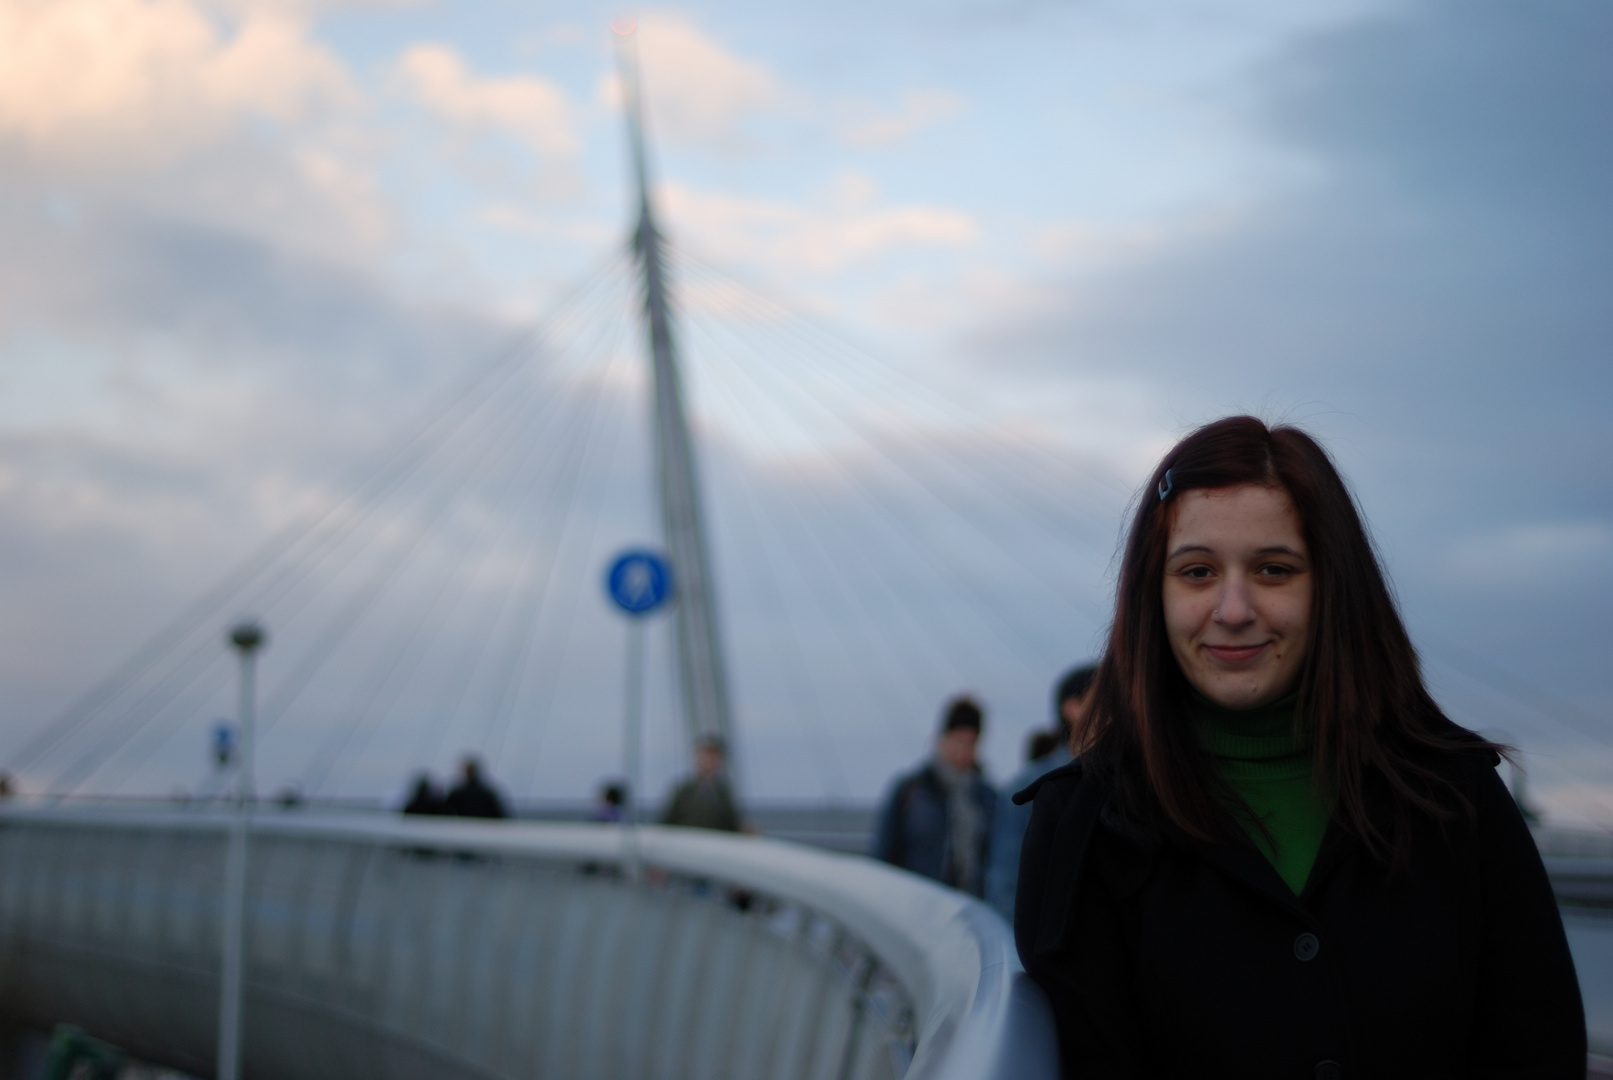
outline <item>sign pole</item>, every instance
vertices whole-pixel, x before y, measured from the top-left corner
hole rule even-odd
[[[626,706],[624,728],[624,772],[629,787],[624,828],[625,864],[628,881],[637,883],[641,878],[641,871],[638,838],[642,786],[644,627],[642,618],[631,618],[628,627],[626,686]]]
[[[224,906],[218,1049],[216,1080],[237,1080],[240,1076],[245,930],[245,894],[250,820],[254,798],[255,688],[255,654],[266,638],[260,627],[248,620],[233,628],[229,639],[241,656],[239,715],[239,758],[235,813],[229,833],[225,867]]]
[[[615,604],[628,618],[628,630],[623,743],[623,768],[628,788],[626,812],[623,822],[623,868],[628,881],[636,883],[642,879],[642,863],[638,832],[642,794],[644,635],[644,619],[668,601],[672,592],[672,577],[669,562],[660,553],[646,550],[630,550],[618,556],[609,567],[605,581],[607,593]]]

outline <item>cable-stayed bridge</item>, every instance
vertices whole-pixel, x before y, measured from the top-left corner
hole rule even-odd
[[[298,757],[298,803],[472,746],[508,778],[516,761],[541,761],[545,725],[559,717],[596,735],[616,713],[578,651],[616,652],[586,635],[601,561],[596,538],[661,538],[677,590],[657,701],[677,716],[677,742],[714,734],[737,743],[711,557],[672,321],[668,269],[698,287],[698,270],[674,265],[651,208],[633,68],[625,65],[640,204],[631,250],[582,282],[539,332],[471,374],[387,460],[263,548],[15,754],[10,764],[24,787],[47,797],[0,811],[0,1018],[39,1028],[70,1021],[151,1061],[214,1076],[894,1077],[1053,1076],[1057,1058],[1046,1004],[1021,974],[1002,920],[976,901],[865,860],[750,838],[698,835],[635,826],[478,825],[259,811],[254,782],[259,748],[270,776]],[[150,790],[173,743],[192,742],[227,710],[234,672],[217,657],[217,625],[245,610],[269,625],[284,657],[257,709],[258,625],[243,622],[231,635],[242,656],[236,799],[138,809],[73,796]],[[825,579],[862,604],[884,575],[863,583],[819,533],[813,535],[821,565],[809,593],[828,629],[839,624],[819,592]],[[787,653],[774,657],[784,699],[817,711],[811,657],[789,617]],[[846,792],[845,768],[806,712],[794,716],[827,792]],[[741,606],[779,617],[800,600],[772,573],[730,586],[759,593]],[[627,432],[650,432],[651,484],[622,460]],[[756,427],[753,433],[794,458],[811,432]],[[795,385],[831,424],[847,422],[809,377]],[[887,523],[879,541],[931,554],[938,548]],[[859,640],[847,654],[868,676],[883,660]],[[773,420],[741,397],[732,406],[749,425]],[[631,339],[648,337],[648,381]],[[776,317],[741,293],[753,321]],[[887,455],[913,481],[917,464]]]
[[[1046,1009],[1020,973],[1003,923],[975,902],[880,865],[763,840],[645,830],[633,844],[648,872],[635,876],[617,827],[403,821],[328,812],[343,798],[395,791],[412,770],[474,750],[513,794],[530,799],[611,773],[620,759],[622,627],[601,601],[600,576],[610,552],[653,537],[668,549],[681,590],[650,651],[651,750],[664,775],[680,768],[691,736],[721,732],[735,745],[747,795],[763,792],[758,777],[796,777],[830,803],[871,787],[885,763],[918,753],[941,697],[994,671],[1037,705],[1053,676],[1091,647],[1104,621],[1103,569],[1129,491],[1110,474],[1085,468],[1055,431],[1009,422],[838,339],[807,317],[668,243],[656,223],[635,106],[633,146],[641,200],[632,242],[576,285],[537,329],[451,386],[390,454],[327,494],[5,762],[33,797],[0,811],[0,1011],[31,1026],[70,1020],[147,1058],[206,1075],[217,1058],[220,968],[229,938],[228,806],[194,781],[210,724],[235,714],[236,670],[221,633],[244,613],[270,628],[257,719],[260,795],[293,792],[304,809],[256,811],[244,887],[244,1070],[255,1076],[1055,1076]],[[1607,850],[1568,841],[1552,863],[1561,890],[1584,907],[1606,906]],[[1550,708],[1540,720],[1605,748],[1596,719]],[[1474,682],[1506,688],[1504,676],[1460,656]]]

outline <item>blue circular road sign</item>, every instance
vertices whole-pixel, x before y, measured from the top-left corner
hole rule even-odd
[[[670,596],[672,589],[672,578],[670,565],[662,555],[646,550],[631,550],[622,554],[611,564],[606,581],[608,592],[617,606],[630,616],[644,616],[661,606]]]
[[[217,764],[222,767],[227,765],[234,759],[236,742],[236,732],[232,721],[222,719],[215,721],[212,731],[212,749]]]

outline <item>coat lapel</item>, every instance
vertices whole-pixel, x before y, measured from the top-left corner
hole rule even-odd
[[[1184,837],[1181,842],[1195,855],[1242,886],[1259,894],[1282,906],[1308,922],[1312,921],[1312,915],[1303,903],[1292,892],[1268,860],[1251,844],[1220,844]]]
[[[1067,938],[1077,885],[1082,876],[1093,832],[1106,794],[1099,785],[1089,781],[1078,784],[1074,796],[1065,807],[1056,828],[1051,850],[1072,853],[1073,857],[1057,860],[1051,864],[1044,901],[1047,911],[1060,913],[1055,919],[1042,920],[1037,951],[1052,952],[1060,948]],[[1073,771],[1080,768],[1078,762],[1064,768]],[[1047,775],[1056,777],[1066,771],[1061,769]]]
[[[1330,820],[1324,834],[1323,839],[1301,895],[1305,897],[1313,895],[1323,887],[1328,876],[1336,870],[1346,859],[1360,847],[1360,841],[1338,825],[1336,821]]]

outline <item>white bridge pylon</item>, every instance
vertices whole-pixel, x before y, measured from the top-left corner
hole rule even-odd
[[[663,256],[663,243],[653,210],[646,157],[642,99],[631,24],[617,27],[619,61],[638,196],[638,219],[634,234],[634,248],[644,279],[644,307],[652,369],[655,466],[663,535],[673,569],[674,590],[673,611],[678,678],[685,723],[692,741],[711,734],[722,738],[733,753],[734,733],[713,589],[712,572],[701,509],[697,467],[683,398]]]

